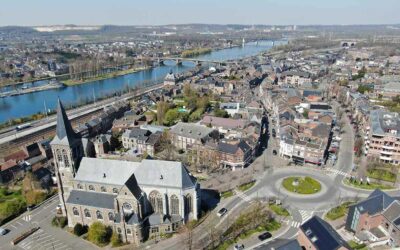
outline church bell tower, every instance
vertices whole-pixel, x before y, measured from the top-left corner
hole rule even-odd
[[[62,206],[63,215],[66,215],[66,210],[65,201],[67,200],[72,189],[72,182],[78,169],[80,161],[83,156],[83,148],[82,141],[79,135],[75,133],[68,118],[60,99],[58,99],[56,133],[54,138],[50,144],[52,149],[55,167],[55,172],[57,179],[57,183],[59,191],[60,202]]]

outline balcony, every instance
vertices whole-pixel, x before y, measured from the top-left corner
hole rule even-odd
[[[383,155],[393,155],[393,152],[385,151],[380,151],[380,154]]]
[[[380,156],[380,160],[390,161],[393,159],[391,157],[385,156]]]
[[[382,147],[383,149],[392,150],[394,149],[394,146],[392,146],[382,145]]]

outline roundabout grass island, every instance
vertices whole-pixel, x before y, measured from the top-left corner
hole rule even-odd
[[[304,177],[288,177],[284,179],[283,178],[282,185],[287,191],[300,194],[314,194],[320,191],[321,189],[321,183],[318,181],[308,176]]]

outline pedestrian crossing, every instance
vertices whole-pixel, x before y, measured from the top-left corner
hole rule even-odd
[[[234,193],[240,198],[245,201],[249,203],[252,203],[253,201],[250,197],[242,192],[238,191],[240,190],[235,190]]]
[[[289,221],[288,225],[295,228],[299,228],[301,224],[300,222],[294,221]]]
[[[343,171],[337,169],[331,168],[326,168],[326,170],[335,175],[341,175],[345,177],[350,177],[350,174],[347,173]]]
[[[301,224],[302,222],[302,224],[308,220],[312,217],[314,212],[313,211],[303,210],[299,210],[299,212],[302,218]]]

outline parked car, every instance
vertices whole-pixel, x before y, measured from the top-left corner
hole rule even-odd
[[[258,236],[259,240],[263,241],[272,237],[271,233],[270,232],[267,232],[263,233]]]
[[[223,208],[219,210],[217,214],[217,216],[221,217],[226,214],[228,210],[225,208]]]
[[[234,246],[234,250],[243,250],[244,249],[244,245],[242,244],[237,244]]]
[[[7,234],[9,231],[10,230],[0,227],[0,234],[1,236]]]

